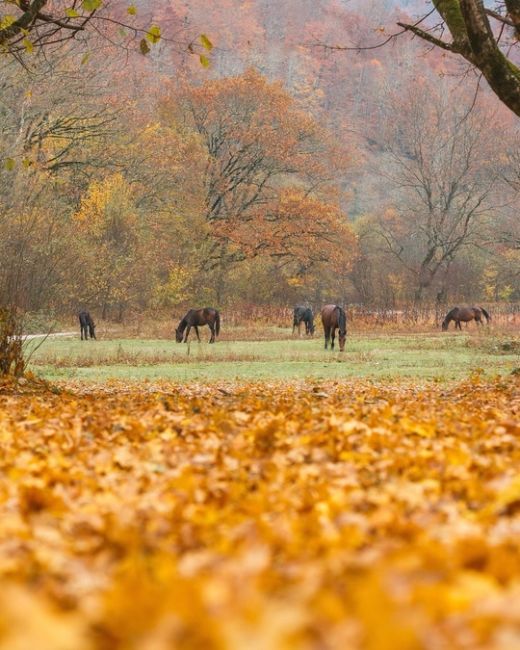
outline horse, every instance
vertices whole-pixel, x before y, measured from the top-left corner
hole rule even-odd
[[[81,340],[88,340],[90,334],[91,339],[96,339],[95,330],[96,326],[89,312],[87,311],[82,311],[78,314],[80,325]]]
[[[220,332],[220,314],[216,309],[207,307],[196,310],[191,308],[181,320],[175,332],[177,344],[183,341],[183,334],[185,331],[184,340],[186,344],[191,327],[194,327],[198,341],[200,341],[198,326],[205,325],[209,326],[211,333],[211,337],[208,343],[214,343],[216,337]]]
[[[346,323],[346,315],[344,310],[338,305],[331,304],[323,307],[321,314],[325,338],[325,349],[327,349],[329,340],[331,341],[331,350],[334,350],[335,331],[337,327],[339,331],[338,335],[340,352],[344,351],[347,332]]]
[[[490,314],[482,307],[456,307],[449,311],[442,323],[442,331],[447,331],[449,324],[452,320],[455,321],[455,329],[462,330],[461,322],[468,322],[474,319],[478,326],[483,324],[482,317],[483,315],[486,319],[487,323],[489,323],[491,319]]]
[[[301,332],[301,323],[303,322],[305,325],[305,331],[306,335],[312,335],[315,329],[313,319],[313,313],[311,307],[300,306],[294,307],[293,320],[293,335],[297,326],[299,336]]]

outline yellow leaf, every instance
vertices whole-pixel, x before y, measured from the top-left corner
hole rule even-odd
[[[211,51],[213,48],[213,44],[205,34],[201,34],[199,38],[203,46],[206,50]]]
[[[161,31],[159,27],[155,25],[152,25],[148,30],[146,36],[146,37],[152,44],[156,44],[160,40],[161,36]]]
[[[8,15],[3,16],[0,21],[0,29],[5,29],[9,27],[15,22],[16,22],[16,17],[12,15],[6,14]]]

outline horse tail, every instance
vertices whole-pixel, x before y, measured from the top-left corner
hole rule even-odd
[[[217,336],[219,335],[220,331],[220,315],[218,310],[215,310],[215,331]]]
[[[480,309],[484,315],[486,319],[486,320],[488,324],[491,320],[491,317],[488,311],[484,308],[480,306]]]
[[[345,312],[340,306],[336,306],[336,310],[338,311],[338,324],[339,330],[342,334],[346,332],[346,316]]]

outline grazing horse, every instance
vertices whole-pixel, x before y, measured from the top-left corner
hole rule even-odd
[[[455,321],[455,328],[461,330],[461,322],[468,322],[474,319],[477,324],[483,324],[482,317],[483,315],[486,319],[487,323],[489,323],[491,319],[490,314],[482,307],[456,307],[449,311],[442,323],[442,331],[447,331],[449,324],[452,320]]]
[[[293,325],[293,335],[297,326],[299,336],[301,332],[301,323],[303,322],[305,325],[305,333],[308,335],[312,335],[315,329],[313,319],[313,313],[311,308],[303,306],[298,306],[294,308]]]
[[[191,308],[181,320],[175,332],[177,343],[183,342],[183,334],[185,330],[184,342],[187,342],[191,327],[194,327],[198,341],[200,342],[198,326],[205,325],[209,326],[211,333],[211,337],[208,343],[214,343],[216,337],[220,332],[220,314],[216,309],[210,308],[203,308],[196,310]]]
[[[81,340],[88,340],[90,334],[90,338],[96,339],[95,330],[96,326],[89,312],[87,311],[81,311],[78,315],[80,324]]]
[[[338,338],[340,351],[344,351],[347,332],[346,325],[346,315],[344,310],[338,305],[327,305],[322,308],[321,315],[325,338],[325,349],[327,349],[329,340],[331,341],[331,350],[334,350],[335,331],[337,327],[339,331]]]

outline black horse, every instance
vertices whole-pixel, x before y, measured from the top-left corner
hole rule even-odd
[[[344,310],[339,305],[325,305],[321,312],[321,316],[324,330],[325,342],[325,348],[327,350],[329,339],[331,343],[331,350],[335,349],[334,348],[335,332],[337,328],[339,331],[338,335],[340,352],[343,352],[344,350],[347,333],[346,315]]]
[[[96,339],[95,330],[96,326],[89,312],[87,311],[82,311],[78,314],[80,325],[81,340],[88,340],[90,334],[90,338]]]
[[[300,306],[294,307],[293,324],[293,335],[297,327],[299,336],[301,332],[301,323],[303,322],[305,325],[305,333],[308,335],[312,335],[315,329],[313,319],[313,313],[311,307]]]
[[[209,343],[214,343],[216,337],[220,332],[220,314],[215,308],[203,308],[197,310],[193,309],[189,310],[181,320],[176,330],[176,341],[179,343],[183,341],[183,334],[185,331],[184,340],[186,344],[191,327],[194,327],[198,340],[200,341],[198,326],[205,325],[209,326],[211,333],[211,337]]]

